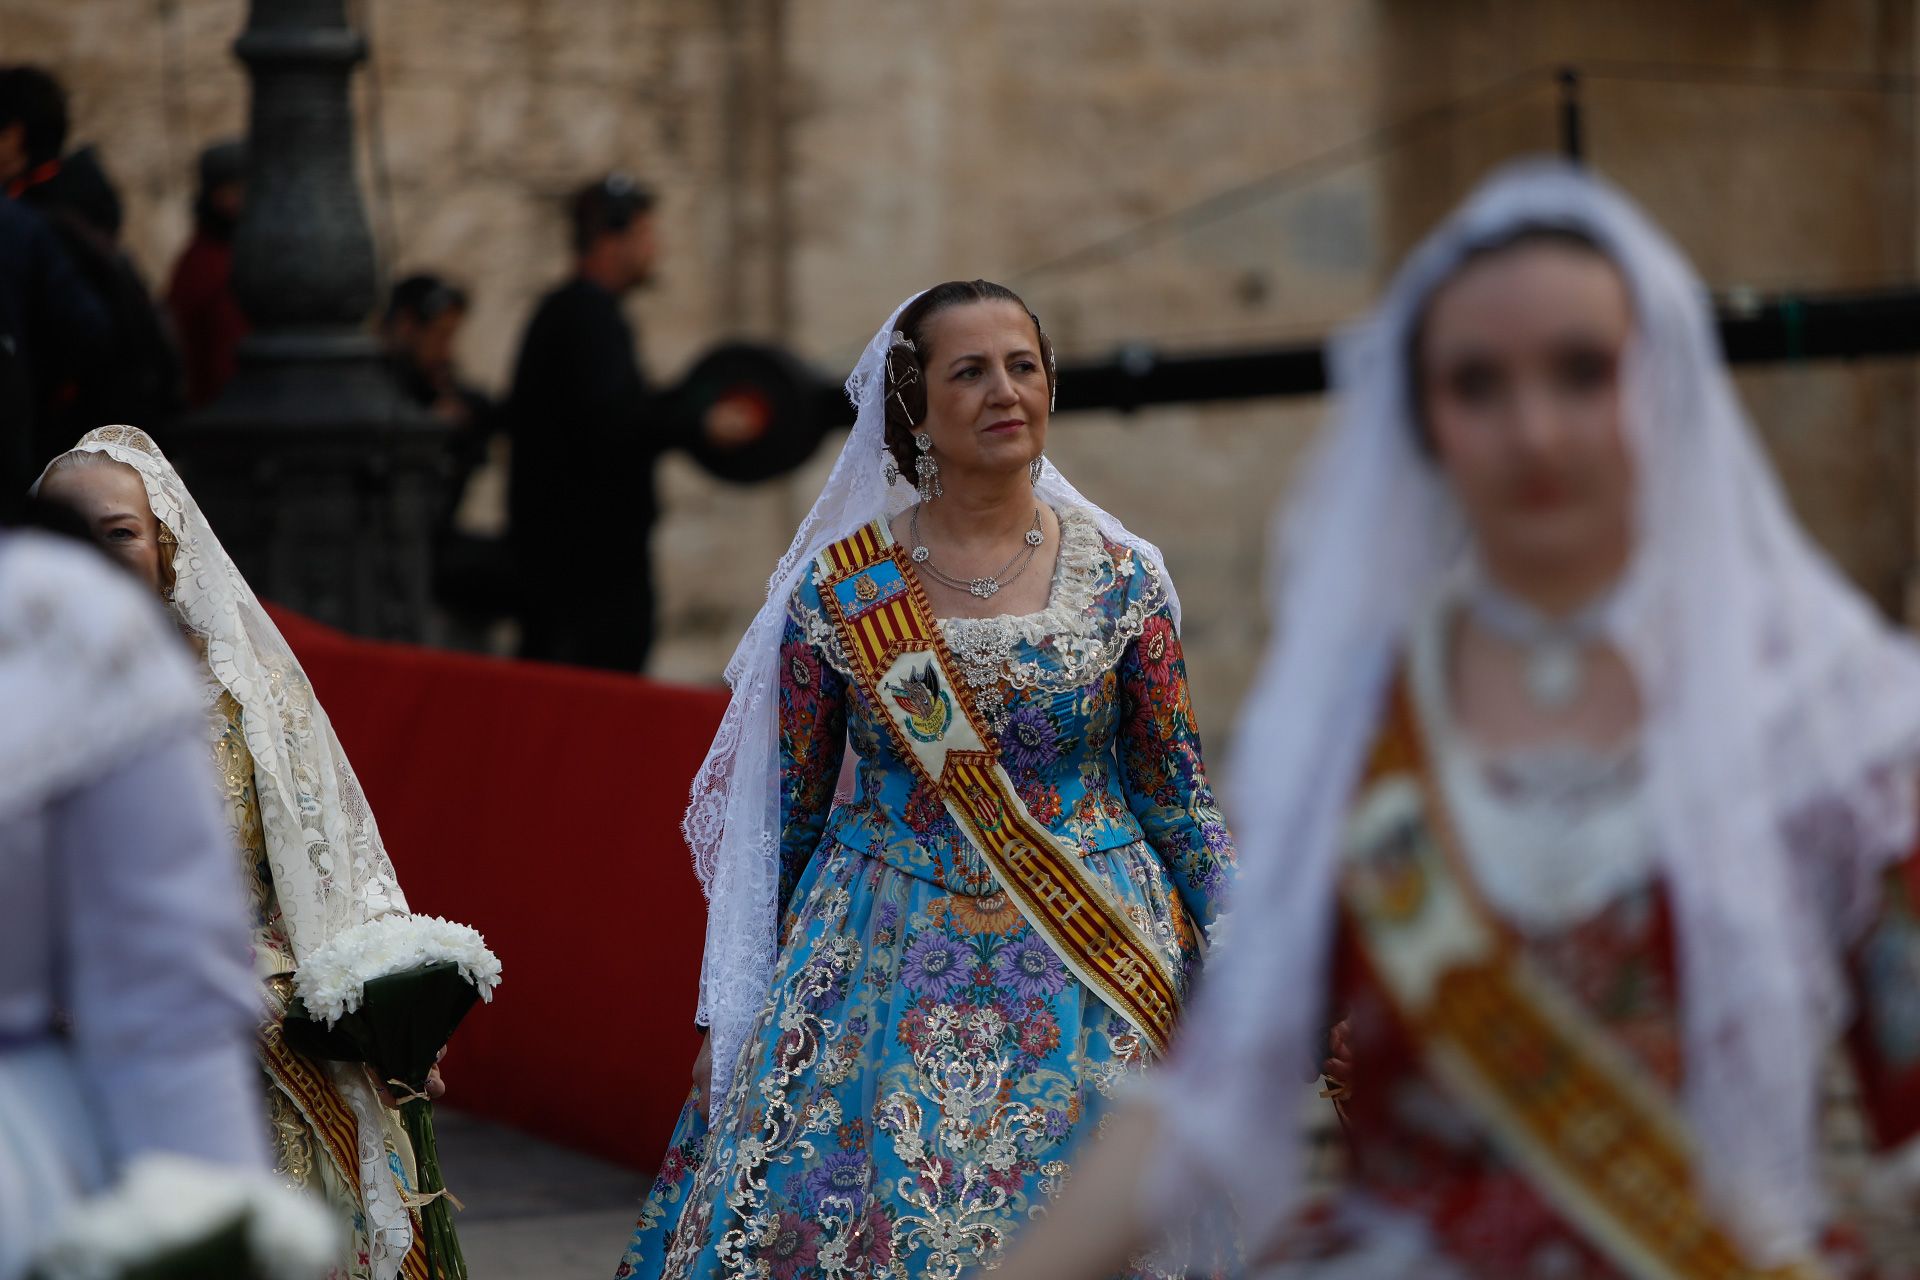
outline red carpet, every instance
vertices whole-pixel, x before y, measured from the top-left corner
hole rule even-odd
[[[474,925],[503,962],[503,983],[492,1004],[477,1007],[457,1034],[445,1064],[449,1104],[630,1166],[650,1169],[658,1159],[688,1087],[697,1038],[692,1022],[706,908],[678,827],[689,787],[725,706],[725,694],[588,671],[357,640],[284,611],[274,611],[361,779],[413,910]]]

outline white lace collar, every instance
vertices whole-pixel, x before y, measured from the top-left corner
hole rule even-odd
[[[1459,731],[1448,703],[1445,680],[1448,627],[1456,597],[1450,591],[1426,612],[1410,637],[1410,683],[1414,702],[1465,858],[1482,892],[1502,916],[1529,933],[1556,932],[1593,917],[1610,904],[1647,884],[1657,874],[1658,862],[1635,748],[1607,751],[1574,747],[1505,753],[1483,752]]]
[[[1091,513],[1079,507],[1058,507],[1060,542],[1047,607],[1032,613],[981,618],[942,618],[939,623],[964,678],[991,724],[998,730],[1005,717],[1001,685],[1003,681],[1018,689],[1068,690],[1084,686],[1118,662],[1127,644],[1140,635],[1149,617],[1166,603],[1167,595],[1161,573],[1151,559],[1126,549],[1118,561]],[[843,674],[852,674],[834,627],[819,610],[807,606],[796,597],[791,613],[813,645]],[[1124,610],[1110,615],[1096,608],[1101,595],[1113,587],[1120,576],[1143,573],[1148,581],[1131,595]],[[1032,653],[1016,657],[1016,649],[1024,643]]]
[[[1059,544],[1046,605],[1041,610],[1024,614],[1004,614],[987,617],[943,617],[938,620],[949,641],[972,630],[1012,628],[1027,643],[1038,644],[1048,636],[1071,627],[1090,610],[1098,591],[1110,578],[1112,562],[1099,529],[1089,514],[1079,508],[1065,508],[1056,512],[1059,524]]]
[[[1116,563],[1098,526],[1086,510],[1071,507],[1058,512],[1062,538],[1048,607],[1035,613],[981,619],[959,618],[940,620],[962,676],[974,691],[981,710],[995,731],[1003,727],[1007,713],[1000,685],[1003,680],[1017,689],[1071,690],[1083,686],[1114,666],[1165,599],[1158,572],[1148,559],[1128,555],[1129,565],[1138,565],[1152,580],[1118,615],[1105,615],[1095,607],[1100,594],[1112,587],[1123,567]],[[1015,657],[1015,649],[1023,643],[1032,650],[1032,657]]]

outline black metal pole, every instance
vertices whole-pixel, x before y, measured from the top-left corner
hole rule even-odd
[[[247,69],[252,88],[247,202],[235,240],[234,289],[255,328],[240,348],[237,376],[214,404],[182,421],[173,431],[177,461],[225,545],[259,595],[360,634],[401,639],[427,639],[432,631],[431,581],[433,524],[445,483],[445,428],[402,396],[367,325],[379,298],[376,253],[355,176],[351,76],[366,54],[365,38],[348,25],[344,0],[253,0],[234,52]]]
[[[1560,70],[1557,77],[1560,88],[1560,142],[1562,155],[1573,164],[1584,164],[1584,126],[1579,72],[1571,66]]]
[[[1330,389],[1323,344],[1312,343],[1196,353],[1165,353],[1133,345],[1105,359],[1061,364],[1058,411],[1127,411],[1158,405],[1320,395]],[[1920,356],[1920,288],[1870,293],[1800,297],[1785,295],[1720,308],[1716,325],[1728,363],[1741,366],[1811,360]],[[820,387],[815,407],[829,426],[851,423],[851,410],[838,387]]]

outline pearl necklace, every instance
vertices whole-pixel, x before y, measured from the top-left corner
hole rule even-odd
[[[1572,704],[1585,688],[1588,651],[1603,639],[1605,620],[1613,599],[1611,591],[1564,619],[1552,619],[1483,578],[1474,582],[1468,590],[1467,604],[1476,622],[1521,650],[1524,656],[1524,680],[1529,698],[1537,708],[1557,712]]]
[[[937,581],[956,590],[964,590],[981,599],[988,599],[1019,578],[1031,564],[1045,540],[1040,509],[1036,505],[1032,526],[1024,536],[1024,546],[995,574],[964,580],[955,578],[943,572],[932,563],[930,550],[921,540],[918,524],[919,508],[915,506],[910,521],[910,531],[913,544],[911,559]]]

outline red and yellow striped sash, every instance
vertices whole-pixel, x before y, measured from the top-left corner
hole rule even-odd
[[[257,1038],[257,1050],[264,1070],[291,1102],[319,1143],[344,1186],[349,1188],[356,1203],[364,1207],[366,1199],[358,1149],[358,1119],[321,1065],[288,1047],[278,1020],[264,1023]],[[409,1210],[413,1238],[399,1274],[406,1280],[430,1280],[419,1213]],[[291,985],[284,979],[271,979],[268,984],[276,1008],[284,1008]]]
[[[433,1280],[429,1272],[424,1233],[418,1211],[409,1210],[412,1229],[412,1241],[408,1252],[404,1257],[400,1274],[406,1280]],[[443,1276],[448,1273],[442,1268]]]

